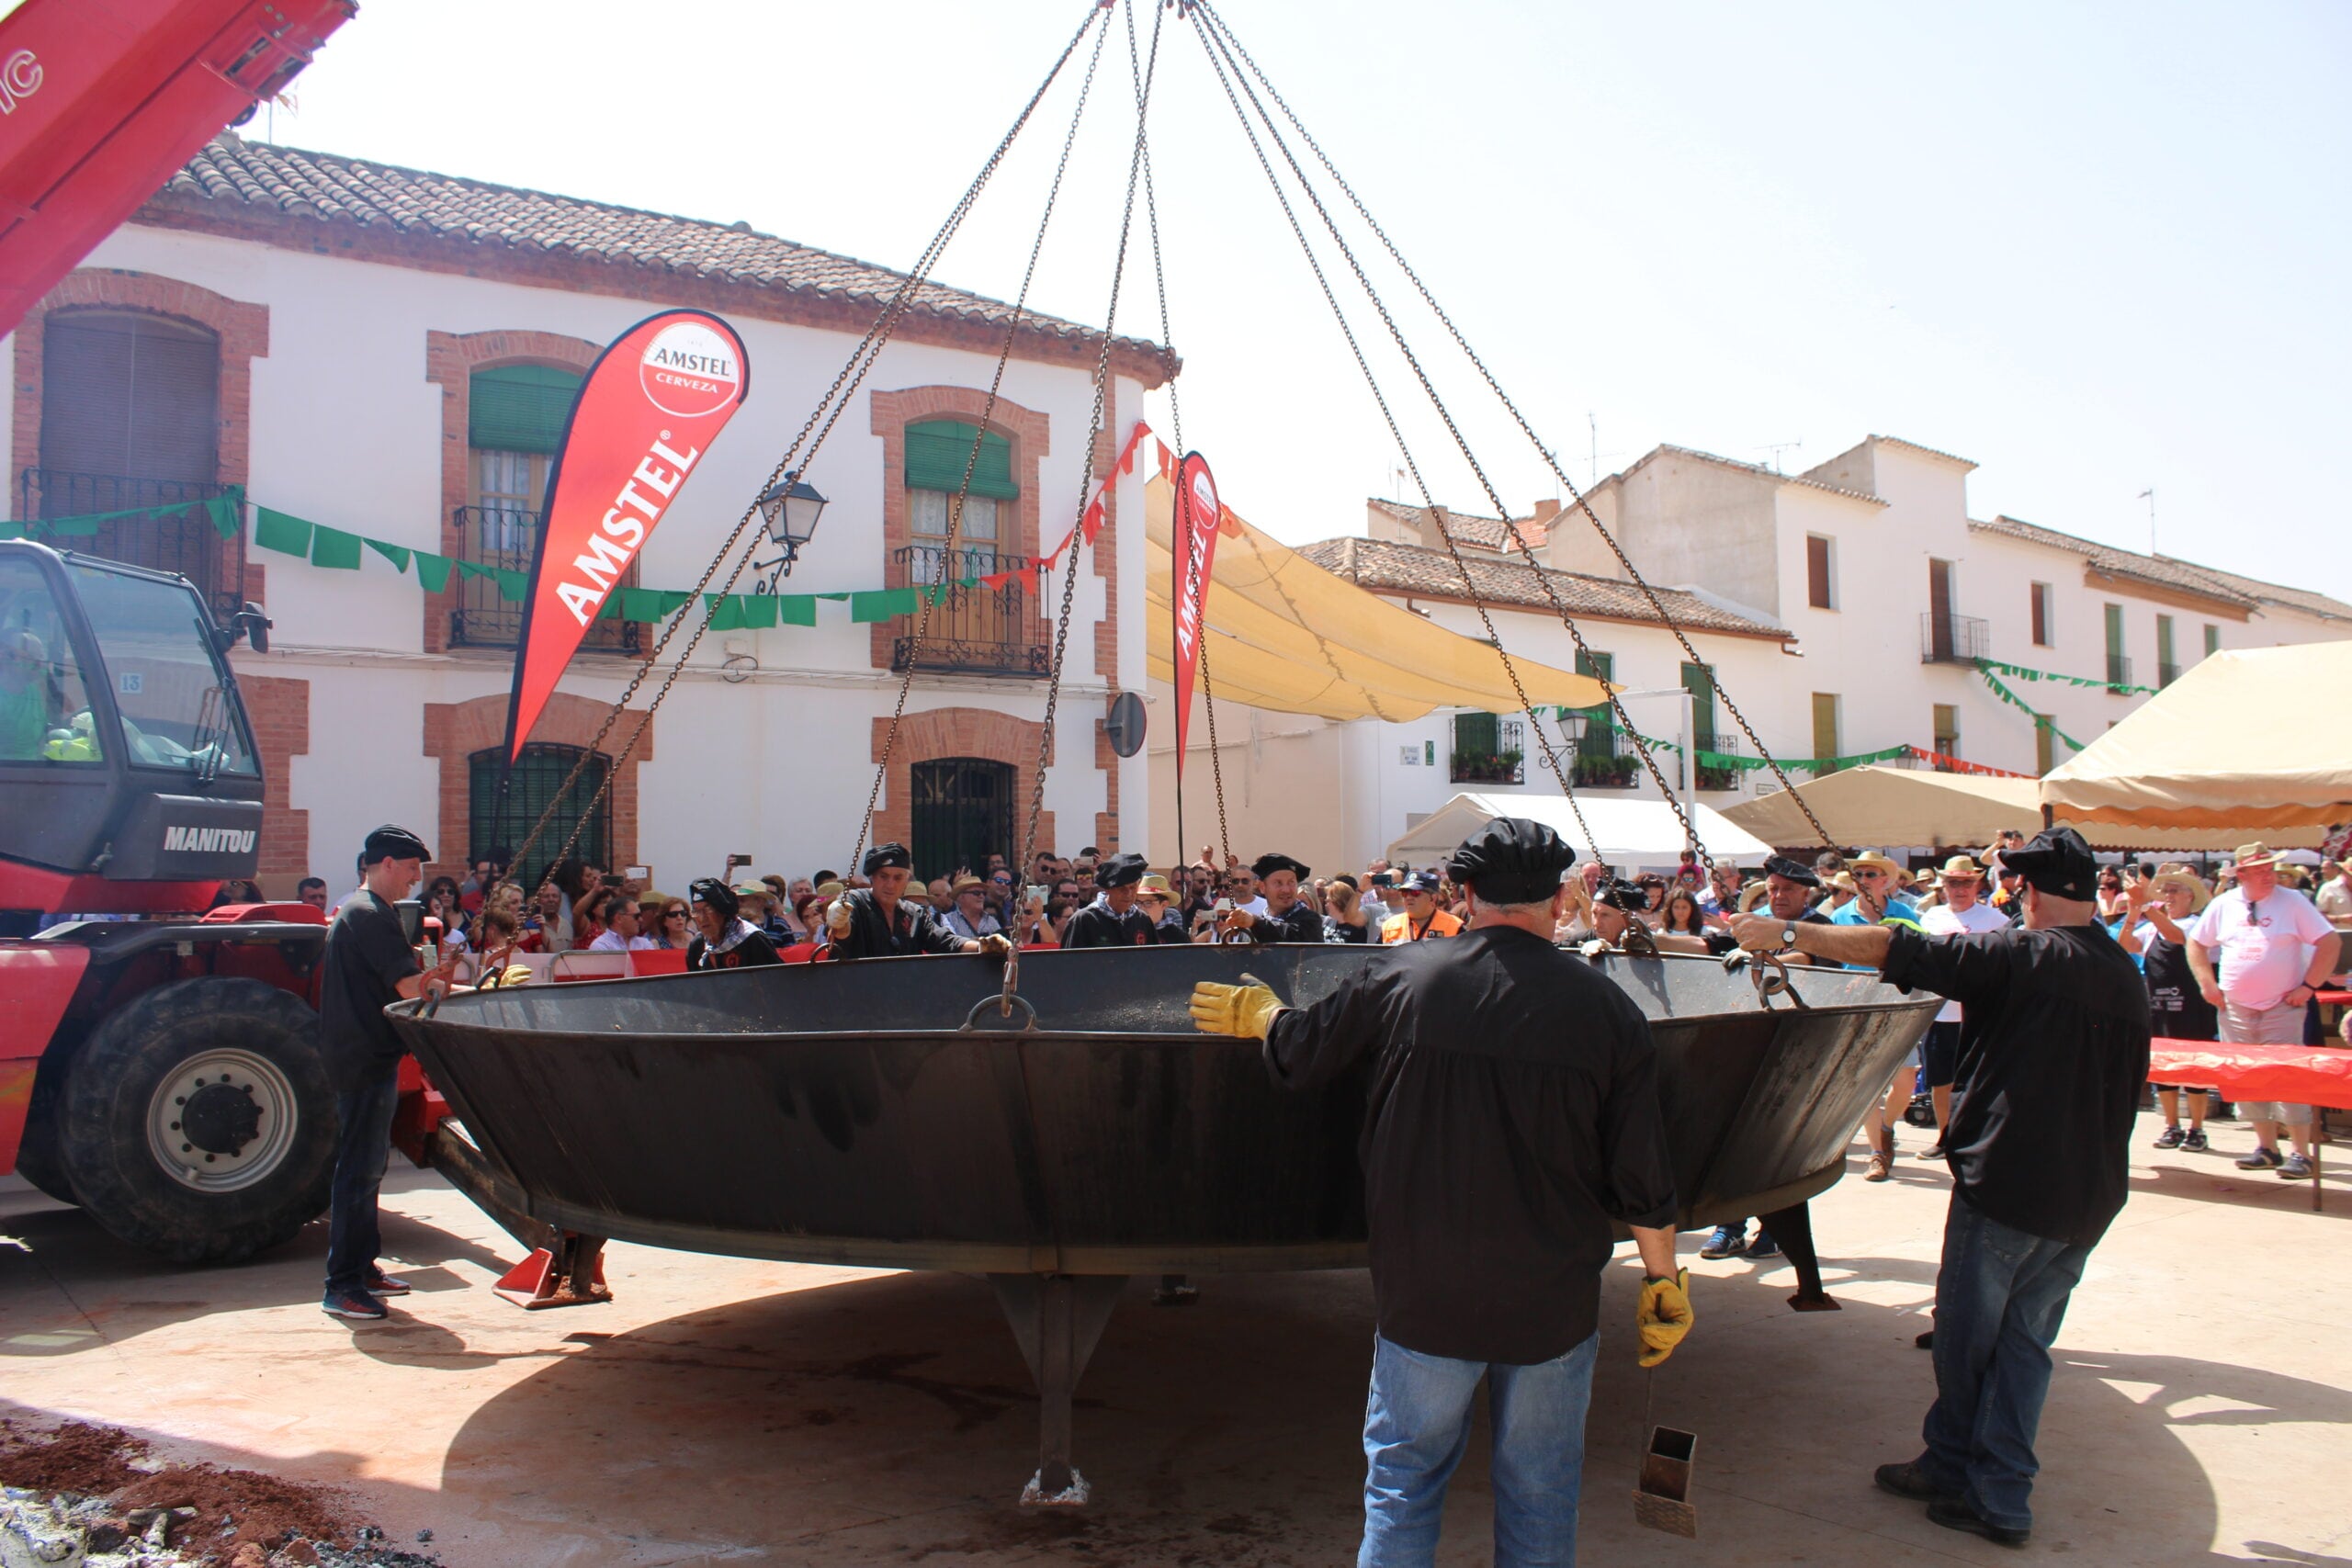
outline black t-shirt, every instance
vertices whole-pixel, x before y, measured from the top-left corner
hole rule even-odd
[[[321,1055],[338,1089],[355,1089],[373,1076],[396,1066],[406,1051],[381,1010],[399,998],[398,982],[422,972],[394,906],[363,887],[343,903],[329,929],[320,978]]]
[[[1951,1125],[1943,1137],[1958,1195],[1995,1221],[2032,1235],[2072,1245],[2095,1246],[2126,1200],[2130,1137],[2148,1072],[2150,1028],[2147,994],[2140,971],[2102,928],[2093,925],[1928,937],[1910,928],[1894,928],[1883,976],[1897,987],[1929,990],[1962,1003],[1966,1025],[1959,1043]]]
[[[2143,977],[2149,998],[2153,1034],[2162,1038],[2208,1042],[2218,1039],[2218,1010],[2204,998],[2183,946],[2153,934],[2143,948]]]
[[[1059,943],[1064,949],[1152,945],[1155,940],[1153,921],[1139,909],[1131,906],[1125,912],[1114,912],[1105,902],[1087,905],[1074,913],[1065,925]]]
[[[1321,1003],[1279,1015],[1263,1053],[1276,1082],[1303,1089],[1329,1080],[1368,1053],[1378,1060],[1359,1150],[1366,1179],[1372,1271],[1380,1334],[1412,1351],[1455,1359],[1525,1365],[1555,1359],[1596,1330],[1600,1271],[1613,1251],[1612,1221],[1659,1228],[1674,1224],[1678,1205],[1657,1096],[1656,1054],[1645,1017],[1626,995],[1586,963],[1532,933],[1506,926],[1469,931],[1447,941],[1389,944]]]
[[[1259,940],[1264,942],[1302,942],[1321,944],[1327,941],[1323,917],[1302,898],[1293,904],[1280,915],[1271,914],[1254,917],[1253,928]]]

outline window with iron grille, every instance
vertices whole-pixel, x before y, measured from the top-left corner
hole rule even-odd
[[[458,558],[499,570],[529,573],[537,548],[548,479],[583,377],[566,367],[513,364],[477,370],[469,379],[469,434],[471,502],[457,513]],[[451,641],[454,646],[514,647],[520,637],[524,605],[503,597],[496,579],[457,574],[452,582],[459,602],[452,616]],[[600,619],[591,625],[580,646],[583,651],[634,652],[641,635],[636,624]],[[634,561],[613,591],[639,582]]]
[[[1454,716],[1451,779],[1456,783],[1523,784],[1523,721],[1487,713],[1464,713]]]
[[[38,465],[22,475],[22,515],[52,519],[206,500],[221,492],[218,472],[220,347],[215,334],[188,323],[141,312],[53,311],[43,323],[42,406]],[[74,540],[74,547],[112,559],[181,573],[209,595],[219,591],[223,542],[209,518],[199,513],[185,517],[119,519],[101,524],[95,535]]]
[[[514,867],[515,879],[528,891],[535,889],[587,805],[602,790],[610,764],[609,758],[598,752],[568,791],[560,786],[581,757],[582,749],[552,743],[526,744],[502,796],[504,750],[495,747],[472,753],[469,759],[469,807],[467,859],[469,863],[519,848],[549,804],[561,797],[546,830],[532,849],[530,859]],[[608,795],[589,817],[571,855],[576,862],[607,867],[613,865]]]
[[[898,638],[892,666],[902,670],[910,657],[925,667],[1026,674],[1045,673],[1044,651],[1031,634],[1021,581],[964,587],[963,583],[1027,566],[1026,558],[1002,552],[1003,533],[1019,495],[1009,439],[967,422],[923,421],[906,427],[903,481],[907,488],[909,544],[896,555],[909,586],[950,585],[934,608],[919,649],[910,637]],[[958,491],[964,494],[960,521],[954,516]]]

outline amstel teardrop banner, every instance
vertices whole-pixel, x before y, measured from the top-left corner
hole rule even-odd
[[[1202,618],[1223,511],[1207,461],[1196,451],[1186,454],[1177,470],[1171,567],[1178,580],[1171,585],[1176,735],[1175,763],[1180,781],[1185,756],[1193,693],[1198,668]]]
[[[740,335],[719,317],[699,310],[677,310],[655,315],[628,329],[600,355],[575,400],[549,479],[526,597],[510,701],[507,748],[510,763],[519,753],[585,633],[695,469],[748,393],[748,362]]]

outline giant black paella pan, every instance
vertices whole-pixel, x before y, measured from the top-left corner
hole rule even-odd
[[[980,958],[907,958],[521,988],[454,997],[428,1019],[401,1007],[393,1021],[482,1150],[526,1196],[530,1214],[558,1227],[667,1247],[817,1262],[1000,1272],[1122,1273],[1340,1266],[1362,1262],[1365,1231],[1356,1147],[1368,1067],[1311,1095],[1272,1087],[1253,1043],[1196,1033],[1185,1007],[1193,982],[1257,974],[1295,1004],[1317,1000],[1377,950],[1291,945],[1265,948],[1185,946],[1024,954],[1010,1017],[998,1006],[999,969]],[[1609,956],[1600,964],[1647,1014],[1661,1056],[1660,1089],[1687,1227],[1768,1212],[1834,1181],[1851,1132],[1925,1027],[1935,998],[1905,998],[1863,972],[1797,969],[1775,998],[1709,958]]]

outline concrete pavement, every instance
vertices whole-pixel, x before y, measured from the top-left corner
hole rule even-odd
[[[1034,1462],[1034,1406],[1026,1372],[984,1281],[610,1248],[614,1305],[529,1314],[488,1293],[514,1244],[435,1177],[397,1169],[387,1193],[387,1256],[418,1288],[383,1325],[352,1326],[317,1312],[324,1226],[254,1266],[176,1271],[127,1249],[12,1179],[1,1192],[0,1411],[127,1425],[173,1458],[209,1460],[349,1486],[397,1542],[427,1527],[449,1564],[1303,1563],[1349,1560],[1356,1539],[1371,1292],[1361,1272],[1206,1279],[1196,1308],[1156,1309],[1139,1281],[1116,1310],[1080,1391],[1076,1439],[1097,1504],[1080,1516],[1023,1515],[1012,1501]],[[2096,1258],[2060,1339],[2030,1551],[2102,1563],[2352,1562],[2352,1184],[2331,1179],[2328,1213],[2308,1213],[2308,1188],[2231,1168],[2246,1134],[2218,1124],[2216,1154],[2156,1153],[2142,1119],[2130,1204]],[[1870,1487],[1871,1466],[1914,1454],[1932,1373],[1911,1337],[1926,1325],[1947,1176],[1906,1153],[1895,1181],[1866,1186],[1857,1173],[1814,1204],[1838,1314],[1792,1314],[1787,1267],[1700,1261],[1686,1236],[1699,1325],[1655,1382],[1656,1418],[1699,1432],[1696,1542],[1637,1530],[1629,1504],[1645,1397],[1629,1332],[1637,1270],[1627,1258],[1609,1274],[1584,1495],[1584,1562],[1708,1564],[1805,1562],[1894,1565],[2017,1561]],[[1488,1560],[1483,1442],[1456,1480],[1442,1562]]]

